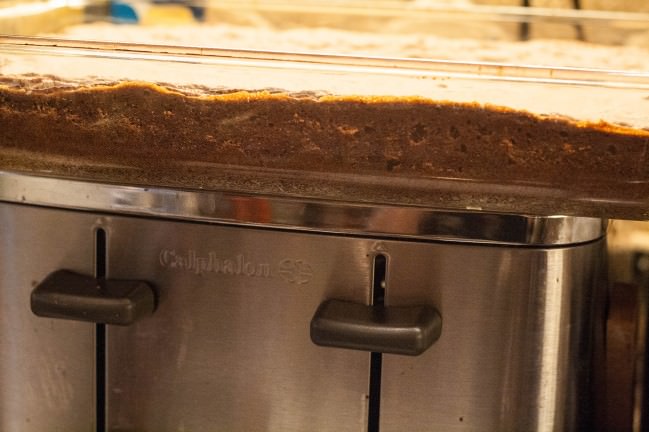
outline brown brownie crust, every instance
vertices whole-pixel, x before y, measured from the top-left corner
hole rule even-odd
[[[635,219],[649,219],[649,185],[649,131],[605,123],[580,122],[559,116],[543,116],[496,106],[433,100],[416,97],[381,97],[290,94],[279,91],[234,91],[166,86],[137,82],[121,82],[90,85],[62,81],[40,85],[41,76],[0,78],[0,168],[114,183],[206,189],[376,203],[552,215],[557,214]]]
[[[601,179],[615,179],[619,182],[646,181],[649,177],[647,158],[649,132],[603,123],[578,122],[563,118],[536,115],[500,107],[413,98],[386,97],[293,95],[267,92],[239,92],[198,96],[186,94],[181,90],[145,83],[129,82],[83,87],[57,87],[35,91],[25,82],[20,86],[0,86],[0,144],[1,148],[88,159],[97,163],[120,164],[154,170],[161,165],[193,163],[304,171],[383,174],[417,177],[450,177],[491,181],[520,181],[544,184],[562,184]]]

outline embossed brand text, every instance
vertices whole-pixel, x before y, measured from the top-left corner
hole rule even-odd
[[[184,253],[178,253],[176,250],[162,249],[159,255],[159,261],[161,266],[166,268],[184,270],[200,275],[207,273],[238,276],[267,278],[271,277],[271,266],[267,263],[257,263],[250,261],[244,254],[239,254],[233,257],[226,258],[217,256],[216,252],[210,252],[200,256],[195,250],[190,250]]]

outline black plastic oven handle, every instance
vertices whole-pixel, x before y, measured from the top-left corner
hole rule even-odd
[[[58,270],[47,276],[31,293],[31,309],[34,314],[41,317],[58,318],[108,324],[129,325],[141,318],[154,312],[156,302],[153,287],[146,282],[130,280],[124,280],[98,279],[66,270]]]
[[[317,345],[361,350],[375,352],[409,355],[418,355],[424,352],[441,336],[442,320],[437,310],[429,306],[388,307],[384,306],[373,306],[338,300],[326,300],[317,310],[311,322],[311,339]]]

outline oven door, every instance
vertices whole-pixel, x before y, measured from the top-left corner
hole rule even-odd
[[[40,431],[95,431],[95,326],[87,323],[35,317],[30,310],[30,294],[33,288],[54,269],[65,269],[92,275],[94,270],[94,241],[93,230],[98,217],[88,214],[51,210],[0,202],[0,430],[7,432]]]

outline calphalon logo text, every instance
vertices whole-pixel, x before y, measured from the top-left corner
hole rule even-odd
[[[271,272],[270,265],[266,263],[255,263],[248,261],[244,255],[240,254],[231,258],[221,258],[217,256],[215,252],[210,252],[206,255],[200,256],[194,250],[190,250],[183,254],[178,253],[174,250],[162,249],[159,255],[160,265],[166,268],[183,270],[192,272],[196,274],[213,273],[217,274],[267,278],[271,276]]]
[[[250,260],[243,254],[239,254],[233,257],[224,258],[219,256],[214,252],[200,255],[194,249],[180,254],[174,249],[164,249],[160,251],[159,258],[160,265],[165,268],[191,272],[197,275],[212,274],[266,278],[278,276],[290,283],[299,285],[306,284],[310,281],[313,275],[312,267],[303,260],[285,259],[281,260],[275,268],[268,263],[257,263]]]

